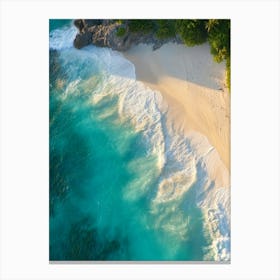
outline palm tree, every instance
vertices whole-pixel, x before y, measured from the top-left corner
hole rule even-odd
[[[205,26],[208,33],[211,29],[212,29],[217,25],[219,24],[219,20],[215,19],[209,19]]]

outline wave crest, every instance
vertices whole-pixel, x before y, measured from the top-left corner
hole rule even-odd
[[[163,205],[173,205],[165,208],[164,217],[157,220],[157,226],[173,234],[176,230],[182,228],[177,233],[184,239],[188,231],[189,219],[187,212],[182,220],[176,212],[176,205],[171,203],[181,200],[183,205],[190,188],[194,191],[197,205],[203,212],[205,221],[205,231],[209,232],[212,241],[211,246],[213,253],[210,258],[217,260],[230,260],[230,215],[229,211],[230,205],[228,179],[229,175],[217,152],[209,143],[206,137],[195,132],[186,135],[173,131],[172,127],[166,126],[165,115],[168,109],[160,93],[147,87],[143,83],[136,81],[134,65],[117,52],[105,48],[101,49],[92,46],[86,48],[82,51],[72,50],[74,52],[79,52],[79,60],[86,52],[85,65],[97,63],[103,67],[104,78],[101,87],[87,72],[81,81],[77,76],[69,85],[66,91],[66,96],[81,88],[91,94],[91,102],[95,106],[106,97],[111,96],[117,97],[119,117],[132,123],[136,129],[142,133],[149,148],[148,153],[156,157],[158,170],[157,178],[157,187],[151,200],[152,213],[160,213]],[[76,34],[76,28],[71,28],[52,31],[50,35],[50,49],[64,49],[71,48]],[[126,199],[136,200],[143,195],[151,185],[149,181],[140,181],[127,187],[127,191],[124,195]],[[218,167],[223,179],[219,180],[213,179],[213,173]],[[166,216],[173,218],[166,223]],[[145,165],[145,159],[141,164]]]
[[[73,47],[73,43],[77,33],[77,29],[73,26],[69,27],[65,27],[61,29],[56,29],[50,32],[49,39],[49,48],[53,50],[59,50]]]

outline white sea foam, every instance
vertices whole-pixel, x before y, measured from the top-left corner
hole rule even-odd
[[[111,50],[111,49],[107,50],[107,51],[109,54],[110,63],[108,64],[109,68],[109,73],[113,76],[118,76],[123,77],[127,79],[130,79],[134,80],[136,79],[135,68],[133,64],[129,61],[123,58],[124,57],[120,55],[119,52]]]
[[[166,125],[165,114],[168,108],[159,92],[151,90],[142,83],[135,80],[135,70],[134,65],[117,52],[104,48],[100,49],[92,46],[82,51],[91,55],[84,55],[86,65],[91,62],[100,63],[105,67],[105,80],[100,87],[96,85],[96,81],[91,77],[83,81],[75,80],[69,84],[65,94],[73,93],[76,87],[88,87],[92,82],[95,89],[91,91],[93,104],[97,104],[107,96],[118,96],[118,113],[121,118],[128,120],[135,126],[136,130],[141,131],[150,148],[149,153],[157,157],[158,175],[158,186],[151,204],[152,213],[161,213],[162,206],[184,199],[186,194],[191,188],[195,190],[196,204],[204,212],[205,222],[205,231],[209,233],[212,240],[210,259],[220,260],[230,260],[230,207],[229,176],[228,171],[222,162],[217,151],[209,143],[206,137],[198,133],[194,132],[187,135],[179,134]],[[158,219],[155,226],[184,238],[188,231],[188,214],[179,217],[178,209],[174,206],[166,206],[165,210]],[[71,48],[76,33],[75,29],[71,28],[66,30],[54,30],[50,35],[50,48],[54,49]],[[132,184],[125,195],[126,199],[136,199],[135,185],[141,189],[140,195],[146,192],[149,181],[142,180],[137,184]],[[215,179],[214,173],[218,170],[219,178]],[[79,60],[83,59],[83,55],[80,53]]]
[[[50,49],[57,50],[59,50],[73,47],[73,43],[76,35],[77,33],[77,29],[73,26],[69,27],[67,27],[60,29],[56,29],[50,32],[50,36],[49,45]]]
[[[199,184],[196,185],[196,198],[197,204],[202,210],[206,219],[205,230],[210,233],[211,239],[213,240],[212,247],[214,254],[214,259],[218,261],[230,261],[230,200],[229,177],[228,171],[221,160],[217,151],[209,143],[206,137],[196,133],[193,133],[190,137],[190,144],[196,157],[196,162],[197,172],[199,173],[198,180]],[[216,172],[220,173],[218,178]]]
[[[124,57],[118,56],[114,52],[114,58],[110,58],[112,62],[116,56],[117,58],[112,68],[114,73],[109,76],[109,84],[113,85],[111,93],[119,95],[119,113],[122,117],[129,118],[138,130],[142,131],[151,148],[150,152],[158,156],[158,167],[161,171],[156,194],[153,203],[157,205],[179,199],[184,199],[184,195],[191,187],[195,187],[196,198],[196,202],[203,212],[206,220],[205,227],[205,231],[209,232],[212,240],[212,258],[219,261],[226,261],[230,260],[230,197],[228,181],[229,176],[228,171],[222,162],[217,151],[209,143],[206,137],[198,133],[194,132],[187,135],[181,135],[173,131],[171,127],[167,127],[163,117],[168,107],[163,102],[161,94],[148,88],[143,84],[132,79],[134,75],[134,69],[130,64],[126,64]],[[122,74],[124,64],[128,65],[131,73]],[[174,226],[165,224],[163,227],[167,230],[174,230]],[[219,172],[219,179],[213,179],[215,172]],[[187,225],[186,223],[183,231],[186,231]]]

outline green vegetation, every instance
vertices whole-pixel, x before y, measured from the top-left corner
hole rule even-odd
[[[206,42],[207,40],[207,31],[205,27],[206,20],[177,20],[176,23],[176,29],[177,33],[179,33],[184,43],[188,46],[193,46],[201,44]]]
[[[162,39],[175,38],[178,34],[187,46],[193,46],[202,44],[208,41],[213,59],[218,63],[226,60],[226,72],[227,70],[226,79],[227,86],[230,90],[230,20],[222,19],[211,19],[207,20],[203,19],[202,20],[194,19],[190,20],[178,19],[174,20],[170,19],[165,20],[161,19],[157,20],[137,20],[135,19],[131,20],[115,20],[118,23],[123,25],[117,29],[117,36],[122,37],[127,31],[135,33],[150,34],[148,33],[155,34],[156,38]]]
[[[215,62],[220,62],[226,59],[230,56],[230,21],[226,20],[209,20],[207,27],[208,29],[208,40],[211,47],[211,53],[214,57]]]
[[[221,20],[211,19],[207,21],[206,25],[206,29],[208,33],[208,41],[210,45],[211,50],[210,50],[212,55],[213,55],[214,60],[219,63],[224,60],[226,60],[226,84],[230,91],[230,20]]]
[[[230,69],[231,71],[230,64],[230,56],[228,56],[226,62],[226,84],[229,90],[231,89],[231,74]]]
[[[145,34],[149,33],[154,31],[155,25],[155,21],[153,20],[129,20],[128,23],[129,30],[132,32],[143,32]]]
[[[157,25],[156,36],[160,39],[164,39],[171,38],[176,36],[175,24],[175,20],[157,20]]]
[[[220,20],[216,19],[210,19],[208,20],[176,20],[176,33],[180,34],[183,41],[186,45],[191,46],[201,44],[208,41],[210,46],[210,50],[214,60],[219,63],[225,60],[226,62],[226,84],[230,91],[230,26],[230,20],[226,20],[224,19]]]
[[[123,27],[119,27],[116,33],[117,36],[120,37],[124,36],[126,32],[126,29]]]

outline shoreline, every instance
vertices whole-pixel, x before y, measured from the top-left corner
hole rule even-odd
[[[196,260],[198,254],[192,255],[194,248],[201,249],[200,260],[230,261],[230,202],[229,173],[219,154],[225,156],[230,147],[222,146],[226,141],[216,133],[229,126],[224,110],[229,110],[229,95],[224,86],[225,65],[214,63],[207,43],[192,48],[168,42],[156,51],[153,44],[136,44],[124,52],[116,51],[110,48],[89,47],[80,53],[72,49],[73,27],[52,33],[50,45],[52,49],[61,51],[61,72],[56,70],[59,65],[55,58],[56,52],[50,53],[53,57],[52,63],[55,87],[64,87],[59,93],[67,105],[76,107],[81,104],[81,111],[75,109],[73,117],[70,110],[69,119],[75,136],[77,126],[81,128],[81,136],[86,142],[80,146],[86,170],[97,162],[105,173],[95,177],[95,173],[90,172],[90,176],[85,185],[85,191],[90,189],[87,184],[102,186],[99,197],[91,193],[90,206],[95,198],[100,214],[115,205],[120,208],[124,216],[104,216],[107,224],[123,225],[123,220],[127,222],[128,228],[135,228],[126,214],[127,205],[136,202],[136,211],[132,213],[140,223],[136,225],[141,229],[140,239],[152,228],[166,231],[168,239],[159,234],[158,240],[173,240],[175,233],[184,257],[186,252]],[[80,93],[88,97],[87,102],[80,102]],[[100,202],[105,196],[104,208],[99,209]],[[69,75],[63,85],[64,71]],[[210,137],[217,141],[217,147],[210,141]],[[70,149],[76,145],[75,138],[72,146],[70,141]],[[162,249],[153,251],[157,256]],[[147,216],[143,221],[143,208]],[[88,105],[93,106],[92,110],[87,110]],[[65,139],[70,134],[66,130]],[[190,246],[184,242],[189,239]],[[132,241],[136,236],[131,233]],[[218,147],[227,151],[218,151]],[[108,137],[103,137],[105,130]],[[144,202],[142,210],[140,201]],[[153,248],[154,240],[149,247]],[[196,234],[202,238],[196,239]],[[95,117],[98,122],[96,126]]]
[[[173,126],[176,130],[181,131],[186,135],[194,131],[206,136],[211,145],[217,150],[221,159],[229,172],[230,170],[230,97],[228,90],[225,85],[225,63],[214,63],[208,43],[199,46],[191,47],[174,43],[166,43],[157,50],[153,50],[152,45],[141,44],[132,46],[129,50],[122,52],[123,56],[134,64],[137,79],[152,89],[160,92],[168,105],[167,118],[168,124]]]

